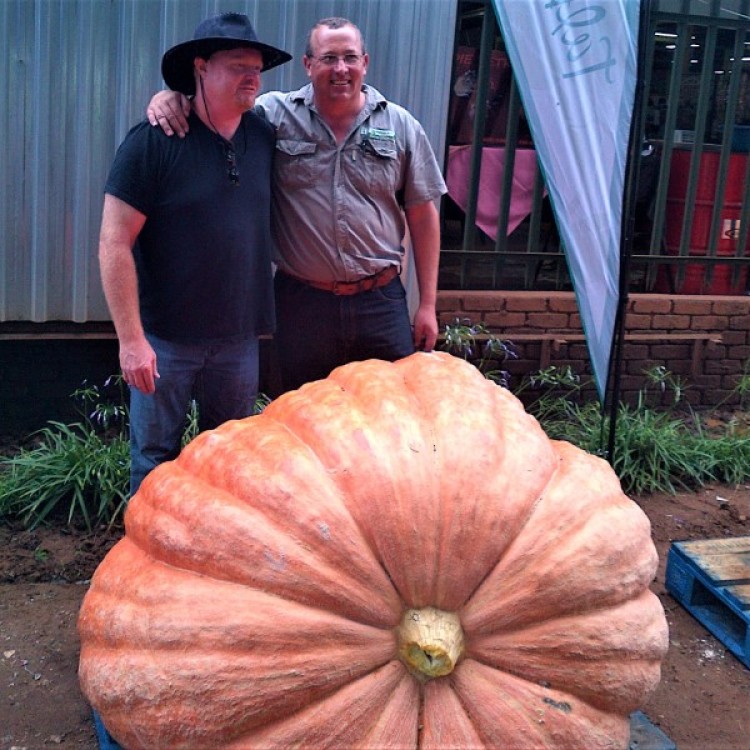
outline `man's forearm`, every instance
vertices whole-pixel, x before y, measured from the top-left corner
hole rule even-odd
[[[105,197],[101,227],[99,249],[99,261],[102,284],[106,300],[121,344],[142,339],[144,335],[141,320],[139,305],[137,272],[132,250],[137,237],[145,222],[146,217],[123,201],[108,194]]]
[[[437,341],[438,330],[436,308],[440,243],[439,216],[434,203],[430,202],[405,209],[411,238],[420,299],[418,308],[414,317],[414,342],[416,347],[429,351],[433,349]]]
[[[420,298],[420,303],[434,308],[436,304],[439,264],[440,242],[439,217],[436,207],[430,202],[407,209],[407,218],[412,244],[414,260]]]
[[[144,336],[139,307],[137,276],[131,248],[110,246],[100,246],[100,266],[103,290],[120,343],[132,342]]]

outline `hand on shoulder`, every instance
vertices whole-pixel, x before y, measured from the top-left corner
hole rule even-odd
[[[178,92],[169,90],[163,90],[156,93],[149,102],[146,111],[147,118],[152,126],[160,126],[168,137],[176,134],[180,137],[184,137],[189,130],[188,119],[191,109],[191,101],[184,95]]]

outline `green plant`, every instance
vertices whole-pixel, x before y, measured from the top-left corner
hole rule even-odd
[[[34,447],[21,450],[18,454],[0,460],[0,516],[17,517],[32,528],[62,513],[68,523],[83,522],[88,529],[100,524],[111,524],[122,514],[128,498],[129,464],[129,447],[127,431],[127,407],[123,405],[123,386],[120,377],[112,377],[106,381],[103,388],[85,383],[71,395],[81,420],[70,425],[52,421],[33,436]]]
[[[509,380],[508,372],[498,368],[499,364],[507,360],[516,358],[517,354],[512,342],[502,340],[493,335],[484,323],[473,324],[467,319],[456,318],[451,324],[446,324],[444,331],[442,349],[450,353],[474,364],[485,377],[507,387]]]
[[[667,404],[676,405],[680,403],[687,389],[687,385],[681,377],[677,376],[662,365],[655,365],[643,372],[646,382],[640,394],[644,400],[651,390],[649,385],[655,385],[659,395],[658,397],[662,404],[666,400]]]
[[[186,421],[181,440],[181,447],[184,448],[199,432],[199,410],[197,402],[195,399],[191,399],[186,416]]]
[[[96,385],[89,385],[86,380],[79,389],[75,390],[71,396],[81,417],[100,428],[104,430],[115,429],[120,434],[126,433],[128,422],[128,411],[126,399],[124,382],[121,375],[109,377],[105,382],[102,390]]]
[[[39,446],[2,461],[4,471],[0,478],[0,510],[3,515],[16,515],[33,528],[67,504],[67,523],[81,518],[88,529],[100,523],[111,523],[121,512],[126,502],[129,471],[128,443],[120,437],[107,439],[83,424],[68,425],[57,422],[52,422],[38,433]]]
[[[697,443],[683,420],[672,416],[666,412],[658,412],[644,405],[641,400],[636,407],[621,404],[612,465],[629,492],[640,494],[657,491],[676,492],[678,487],[689,489],[714,478],[710,471],[710,458]]]
[[[23,449],[14,456],[0,458],[0,518],[17,518],[31,528],[55,518],[63,517],[68,524],[82,523],[89,529],[102,525],[111,525],[121,518],[129,498],[130,449],[129,442],[129,410],[121,376],[111,376],[102,387],[85,383],[70,396],[81,419],[71,425],[53,421],[32,436],[33,447]],[[184,448],[198,433],[198,405],[193,401],[188,410],[181,444]],[[265,394],[260,394],[255,408],[257,414],[270,401]]]
[[[541,422],[542,422],[554,433],[558,425],[566,430],[566,424],[572,417],[574,422],[586,423],[585,415],[580,413],[581,392],[585,384],[570,366],[549,366],[544,369],[530,374],[514,389],[514,393],[521,398],[526,393],[527,408]],[[561,436],[553,433],[553,437]]]
[[[750,362],[745,361],[743,371],[735,387],[737,392],[740,396],[740,407],[743,409],[747,409],[750,405]]]
[[[257,397],[255,402],[253,415],[257,415],[263,412],[267,406],[271,403],[271,399],[266,393],[260,392]]]

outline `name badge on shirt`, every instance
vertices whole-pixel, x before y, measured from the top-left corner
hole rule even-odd
[[[395,130],[374,128],[365,126],[360,129],[360,136],[362,141],[372,140],[373,141],[386,141],[395,142]]]

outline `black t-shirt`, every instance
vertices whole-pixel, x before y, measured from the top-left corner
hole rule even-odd
[[[233,139],[238,184],[232,184],[226,142],[213,132],[193,113],[190,118],[190,130],[186,138],[170,137],[144,120],[130,131],[117,151],[104,191],[124,201],[148,217],[134,247],[142,321],[145,331],[167,340],[194,342],[237,340],[272,332],[275,326],[272,281],[270,220],[271,169],[274,149],[273,127],[254,113],[246,113]]]

